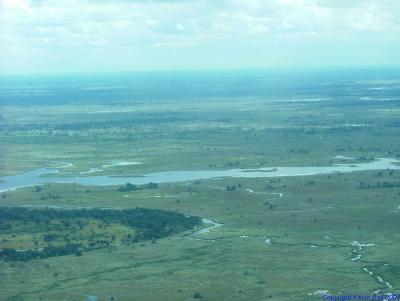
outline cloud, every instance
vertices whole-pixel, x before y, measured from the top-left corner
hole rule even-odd
[[[297,37],[302,37],[304,43],[314,43],[316,39],[325,39],[328,35],[350,40],[354,37],[369,39],[374,35],[382,35],[395,39],[400,31],[400,0],[355,0],[351,1],[339,0],[219,0],[179,1],[165,0],[141,1],[121,0],[117,1],[103,0],[0,0],[0,43],[0,54],[4,57],[15,56],[16,48],[19,55],[32,58],[34,53],[40,53],[49,57],[66,56],[70,53],[77,55],[88,55],[96,51],[127,55],[127,53],[147,53],[155,55],[154,49],[158,49],[157,56],[162,57],[162,49],[180,48],[191,49],[196,53],[205,47],[214,48],[221,53],[226,44],[232,46],[232,51],[241,51],[250,45],[266,48],[278,43],[285,44],[297,41]]]
[[[3,3],[5,8],[8,9],[13,10],[17,10],[30,11],[31,9],[30,2],[26,0],[4,0]]]
[[[172,34],[180,35],[184,30],[186,35],[207,35],[213,38],[227,33],[238,34],[272,34],[295,30],[299,32],[348,31],[399,31],[399,21],[397,15],[400,11],[398,1],[321,1],[293,0],[275,0],[221,1],[221,4],[216,4],[211,1],[116,1],[46,0],[31,2],[27,0],[2,0],[2,25],[16,36],[24,36],[28,31],[30,35],[36,31],[36,35],[46,37],[57,44],[57,38],[63,39],[72,35],[82,34],[82,43],[90,42],[90,37],[84,34],[93,34],[93,38],[97,39],[99,35],[110,38],[110,31],[117,35],[126,34],[128,39],[134,36]]]

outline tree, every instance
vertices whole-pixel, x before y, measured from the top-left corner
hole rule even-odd
[[[197,292],[193,295],[193,299],[200,299],[204,297],[199,293]]]

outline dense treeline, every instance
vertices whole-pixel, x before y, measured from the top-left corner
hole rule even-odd
[[[48,229],[50,224],[55,221],[62,223],[64,228],[57,230],[68,231],[74,231],[74,226],[82,224],[82,220],[95,220],[100,221],[105,224],[113,224],[118,223],[134,229],[134,235],[130,239],[132,243],[148,240],[155,240],[176,233],[191,229],[201,223],[201,218],[193,216],[188,216],[178,213],[161,210],[138,208],[121,210],[107,209],[55,209],[51,208],[41,209],[31,209],[19,207],[5,207],[0,209],[0,229],[8,231],[12,233],[15,222],[20,223],[30,223],[34,225],[31,231],[39,229]],[[62,246],[55,246],[49,245],[42,249],[31,249],[19,251],[12,249],[2,249],[0,252],[0,258],[11,261],[16,260],[26,260],[79,253],[83,250],[88,250],[101,247],[109,246],[111,241],[104,240],[91,241],[84,247],[80,244],[69,242]],[[46,233],[42,238],[49,243],[56,240],[57,236],[52,233]]]
[[[166,123],[187,121],[188,120],[194,120],[195,116],[192,114],[187,113],[188,116],[182,116],[182,114],[173,113],[153,114],[136,114],[130,113],[124,118],[112,116],[111,118],[105,118],[101,121],[96,120],[82,121],[77,121],[72,123],[67,121],[59,124],[47,123],[37,123],[17,124],[7,125],[7,129],[10,131],[19,131],[34,130],[45,131],[49,134],[52,131],[69,131],[73,130],[77,131],[95,129],[107,129],[119,127],[122,128],[126,128],[133,125],[140,124]],[[122,113],[118,113],[119,116]]]
[[[395,182],[383,181],[381,182],[377,182],[373,184],[361,182],[359,185],[359,189],[372,189],[391,188],[400,188],[400,182]]]
[[[128,183],[127,183],[124,185],[120,186],[117,190],[117,191],[122,192],[127,192],[141,190],[144,188],[149,189],[154,189],[158,188],[158,184],[156,183],[148,182],[150,183],[140,186],[134,184]]]
[[[36,250],[32,249],[22,250],[17,250],[10,248],[5,248],[0,251],[0,258],[9,261],[26,261],[34,259],[39,259],[51,257],[56,256],[68,255],[73,254],[79,255],[82,251],[82,245],[78,244],[68,244],[61,246],[48,246],[42,249],[38,249]]]

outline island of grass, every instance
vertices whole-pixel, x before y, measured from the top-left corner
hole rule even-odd
[[[121,245],[129,245],[149,240],[155,243],[157,239],[192,229],[201,223],[201,218],[193,216],[186,216],[180,213],[162,210],[138,208],[121,210],[96,208],[92,209],[55,209],[51,208],[39,209],[32,209],[21,207],[6,207],[0,209],[0,259],[7,261],[25,261],[50,257],[74,254],[80,256],[84,251]]]

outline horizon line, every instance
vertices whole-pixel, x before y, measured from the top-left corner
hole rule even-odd
[[[368,65],[351,65],[347,66],[343,65],[333,66],[308,66],[286,67],[246,67],[218,68],[220,67],[212,68],[201,68],[167,69],[148,69],[114,70],[109,70],[99,71],[95,70],[91,71],[87,70],[67,71],[59,71],[51,72],[53,71],[35,72],[0,72],[0,77],[15,76],[37,76],[68,75],[111,74],[123,74],[146,73],[167,73],[204,72],[233,72],[237,71],[264,72],[270,71],[275,72],[287,72],[291,71],[300,72],[337,71],[351,71],[373,69],[400,69],[400,64],[396,64],[390,65],[386,64],[380,65],[374,65],[370,64]]]

